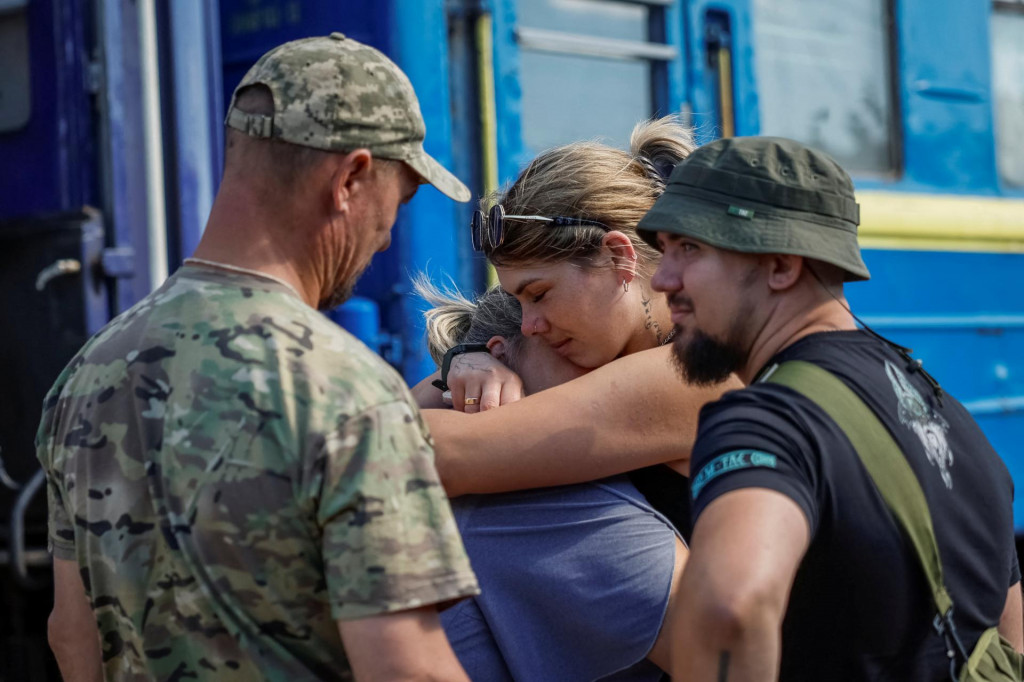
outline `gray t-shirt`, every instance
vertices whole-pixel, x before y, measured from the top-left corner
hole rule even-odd
[[[474,682],[588,682],[595,680],[622,682],[658,682],[663,673],[646,658],[660,631],[668,603],[674,569],[677,535],[669,521],[653,509],[624,475],[590,483],[500,494],[464,496],[453,501],[457,521],[483,590],[481,594],[442,613],[442,621],[455,653]]]

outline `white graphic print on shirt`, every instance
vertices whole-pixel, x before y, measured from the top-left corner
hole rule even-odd
[[[898,414],[900,422],[913,430],[921,441],[930,462],[938,467],[942,478],[947,488],[951,490],[954,484],[950,470],[953,464],[953,454],[946,437],[949,425],[943,417],[934,413],[908,379],[895,365],[886,361],[886,371],[898,400]]]

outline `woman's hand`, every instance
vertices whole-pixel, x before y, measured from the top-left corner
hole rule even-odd
[[[446,383],[451,389],[453,407],[457,410],[472,413],[483,411],[520,400],[523,395],[522,381],[518,375],[486,352],[462,353],[452,358]],[[471,400],[472,405],[464,403],[467,398]]]

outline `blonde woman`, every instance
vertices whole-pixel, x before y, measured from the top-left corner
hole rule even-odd
[[[669,520],[657,512],[625,476],[615,476],[595,482],[503,494],[462,496],[452,502],[456,520],[483,592],[442,613],[445,632],[466,672],[475,681],[585,682],[590,680],[658,682],[667,668],[670,627],[662,627],[688,552]],[[468,343],[486,346],[489,355],[519,373],[526,395],[538,395],[541,390],[579,375],[580,370],[536,336],[525,337],[520,334],[521,315],[518,301],[497,287],[473,301],[421,284],[418,290],[434,306],[427,314],[430,349],[436,361],[453,345]]]
[[[436,444],[438,468],[449,495],[505,491],[585,481],[659,464],[645,473],[651,485],[642,491],[685,507],[685,490],[661,464],[686,474],[700,406],[739,384],[734,380],[707,389],[681,383],[672,365],[670,349],[671,324],[664,296],[651,290],[650,280],[660,255],[636,235],[636,225],[663,192],[670,169],[694,148],[691,131],[671,117],[639,124],[632,133],[629,152],[586,141],[548,150],[532,162],[508,189],[494,197],[486,215],[478,211],[472,226],[473,242],[495,266],[502,289],[515,297],[522,306],[522,334],[538,340],[588,373],[578,379],[524,399],[520,377],[486,353],[464,353],[451,358],[446,380],[456,410],[425,410]],[[415,390],[422,404],[431,404],[441,394],[425,380]]]

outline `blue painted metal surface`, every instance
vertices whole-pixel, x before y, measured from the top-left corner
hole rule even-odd
[[[342,3],[324,2],[317,0],[219,0],[220,15],[224,97],[223,104],[229,103],[232,91],[249,67],[268,49],[289,40],[318,35],[327,35],[333,31],[340,31],[358,40],[383,49],[387,30],[387,3],[374,0],[346,0]]]
[[[1024,394],[1024,368],[1021,363],[1021,350],[1024,346],[1024,300],[1011,294],[1016,288],[1014,269],[1021,263],[1021,255],[1001,254],[879,251],[868,250],[864,257],[873,274],[872,281],[847,285],[847,293],[851,306],[869,324],[878,325],[879,331],[912,348],[935,375],[962,401],[989,400],[1002,395],[1010,396]],[[1006,443],[1007,454],[1021,455],[1019,443]]]
[[[477,44],[475,35],[479,18],[490,12],[473,0],[449,4],[449,65],[451,129],[451,171],[469,187],[474,199],[464,204],[455,204],[455,242],[458,271],[454,278],[467,292],[480,287],[486,280],[486,259],[473,251],[468,233],[472,212],[478,205],[476,199],[485,193],[482,118],[479,85]]]
[[[685,3],[686,41],[686,79],[695,130],[698,142],[705,143],[717,138],[722,132],[716,128],[719,116],[716,85],[707,72],[707,53],[706,32],[709,22],[718,17],[727,17],[731,47],[735,130],[737,135],[753,135],[759,132],[759,126],[753,55],[750,0],[691,0]]]
[[[105,271],[101,268],[104,249],[104,232],[101,215],[97,211],[86,210],[82,226],[82,243],[81,260],[83,267],[82,308],[84,312],[85,334],[92,335],[99,331],[110,319],[108,292],[104,284]]]
[[[497,127],[498,171],[499,184],[513,180],[530,159],[523,141],[521,117],[522,99],[522,90],[519,78],[520,68],[519,53],[514,34],[516,23],[515,0],[491,0],[493,23],[493,62]]]
[[[139,150],[144,149],[142,121],[141,82],[136,6],[113,0],[101,0],[98,4],[98,33],[100,37],[100,64],[103,79],[98,100],[100,115],[98,135],[103,152],[99,174],[104,180],[104,195],[102,203],[108,232],[108,245],[132,249],[134,264],[133,277],[118,280],[115,289],[115,312],[123,311],[148,294],[153,284],[149,270],[148,249],[145,158]]]
[[[353,296],[348,301],[327,313],[328,317],[358,338],[372,350],[379,353],[383,351],[386,343],[386,337],[381,333],[380,320],[380,309],[378,304],[371,299],[359,296]]]
[[[27,4],[28,39],[30,52],[30,118],[25,128],[0,134],[0,220],[42,212],[69,211],[76,210],[87,204],[97,205],[100,199],[95,173],[95,145],[88,79],[88,59],[92,26],[90,13],[84,3],[75,3],[38,0]]]
[[[984,417],[1008,415],[1015,413],[1024,411],[1024,396],[1004,396],[988,399],[980,399],[967,402],[964,406],[975,418]]]
[[[895,4],[898,33],[898,68],[905,165],[901,188],[912,191],[918,189],[958,193],[994,194],[997,186],[992,121],[989,34],[990,3],[959,2],[943,3],[940,12],[930,0],[906,0]],[[974,36],[972,40],[962,40],[965,35]]]
[[[655,89],[655,98],[660,101],[658,115],[680,114],[689,103],[689,95],[686,88],[686,63],[687,59],[684,12],[680,3],[664,8],[660,14],[657,13],[661,40],[669,45],[676,46],[679,56],[664,65],[665,75],[664,92]]]
[[[870,323],[876,322],[882,332],[913,348],[931,373],[972,412],[997,451],[1002,455],[1019,487],[1024,478],[1024,417],[1020,397],[1024,395],[1024,301],[1015,294],[1024,254],[870,251],[864,256],[873,274],[872,282],[847,287],[852,306]],[[897,70],[904,167],[900,177],[890,180],[857,180],[858,187],[957,194],[1020,194],[1000,189],[997,182],[990,75],[989,3],[944,3],[940,10],[928,0],[906,0],[895,4],[898,52]],[[1024,530],[1024,498],[1018,496],[1014,514],[1018,530]],[[962,35],[978,36],[976,40],[962,41]]]
[[[410,381],[417,381],[437,369],[427,351],[421,301],[412,295],[408,275],[427,271],[431,276],[446,275],[465,288],[468,283],[456,281],[459,273],[456,239],[466,233],[457,229],[454,202],[431,187],[423,187],[412,202],[403,209],[402,224],[397,228],[392,249],[397,249],[397,258],[404,272],[396,283],[403,344],[402,373]],[[390,21],[389,55],[405,71],[422,101],[430,103],[423,110],[427,133],[424,149],[444,166],[451,167],[451,127],[448,59],[447,19],[442,5],[416,0],[390,0],[391,16],[399,20]]]
[[[222,71],[220,53],[219,15],[213,3],[178,2],[167,5],[168,14],[169,70],[170,120],[165,121],[165,129],[172,131],[173,178],[169,185],[168,203],[174,202],[176,219],[169,236],[172,265],[176,265],[193,252],[198,243],[211,208],[223,165]]]
[[[135,272],[134,254],[134,250],[129,247],[111,247],[103,250],[101,257],[101,267],[105,276],[115,278],[128,278],[133,276]]]

